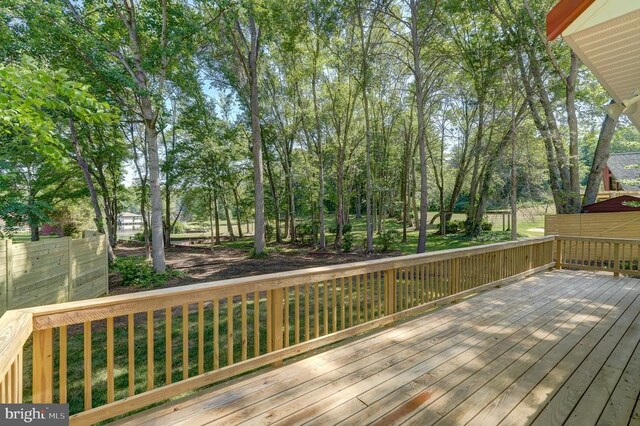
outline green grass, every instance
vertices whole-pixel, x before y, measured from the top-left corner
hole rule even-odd
[[[429,227],[427,242],[427,251],[433,251],[462,248],[511,240],[510,231],[495,230],[491,231],[484,231],[476,238],[469,238],[461,234],[454,234],[443,236],[433,234],[438,227],[437,223]],[[351,219],[353,239],[353,251],[363,251],[366,247],[366,223],[364,219]],[[404,254],[413,254],[416,250],[418,239],[418,232],[410,228],[407,233],[407,240],[404,244],[398,240],[390,246],[389,251]],[[223,241],[221,246],[250,252],[253,247],[253,237],[245,237],[241,239],[237,238],[234,242]],[[278,245],[272,240],[268,245],[268,249],[280,252],[291,253],[305,251],[301,248],[285,244]],[[384,224],[385,229],[395,229],[401,234],[403,225],[395,220],[387,219]],[[335,237],[335,233],[327,232],[326,236],[328,249],[332,247]],[[539,221],[520,224],[519,229],[538,227]],[[379,250],[380,246],[377,234],[374,234],[374,249]],[[328,220],[326,226],[327,231],[335,226],[333,220]],[[538,236],[531,233],[519,232],[520,237]],[[459,220],[464,219],[464,215],[455,215],[454,219]]]

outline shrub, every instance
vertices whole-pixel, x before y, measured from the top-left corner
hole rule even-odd
[[[353,235],[352,233],[348,233],[343,236],[342,243],[342,252],[347,253],[351,252],[354,239]]]
[[[488,221],[483,221],[481,224],[481,230],[484,231],[491,231],[493,226],[493,223]]]
[[[379,247],[380,251],[384,252],[388,251],[393,244],[399,240],[400,234],[397,230],[393,229],[390,229],[383,231],[378,235],[377,239],[377,243]]]
[[[308,237],[308,243],[314,243],[318,240],[319,236],[319,231],[320,227],[318,221],[306,221],[296,225],[296,233],[297,237],[303,244],[305,241],[305,237]]]
[[[186,230],[184,223],[180,221],[177,221],[174,225],[172,233],[181,233],[185,232],[185,228]]]
[[[73,237],[77,237],[80,233],[78,227],[75,222],[67,222],[62,225],[62,231],[64,236]]]
[[[465,222],[460,220],[452,220],[448,222],[445,224],[446,233],[451,234],[459,233],[465,230]]]
[[[273,238],[274,230],[274,226],[267,222],[266,224],[265,222],[265,238],[266,242],[268,242]]]
[[[182,276],[183,273],[169,268],[163,273],[156,273],[153,269],[152,265],[141,257],[137,256],[129,256],[125,257],[120,257],[115,259],[111,269],[120,274],[122,286],[129,286],[141,288],[147,288],[165,284],[170,278]]]

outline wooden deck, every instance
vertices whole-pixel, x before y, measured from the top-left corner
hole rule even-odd
[[[125,424],[169,425],[234,424],[366,424],[472,424],[476,425],[511,424],[640,425],[640,280],[614,277],[610,274],[565,270],[541,273],[508,286],[489,291],[410,321],[402,323],[299,361],[198,393],[179,401],[157,407],[121,421]]]

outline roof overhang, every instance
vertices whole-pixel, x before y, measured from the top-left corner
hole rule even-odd
[[[560,35],[580,58],[591,70],[616,103],[623,108],[636,96],[636,104],[627,108],[626,113],[636,127],[640,129],[640,91],[640,0],[562,0],[547,14],[547,37],[551,41]]]

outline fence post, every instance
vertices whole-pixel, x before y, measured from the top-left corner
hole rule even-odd
[[[47,329],[33,331],[33,362],[32,369],[33,373],[32,386],[32,397],[33,403],[51,403],[53,399],[53,329]]]
[[[71,301],[71,292],[73,285],[74,281],[73,274],[73,258],[72,241],[72,237],[68,237],[68,269],[67,292],[67,296],[66,300],[67,302]]]
[[[270,328],[268,335],[271,342],[271,350],[275,351],[283,348],[283,331],[284,327],[283,310],[283,303],[284,293],[282,288],[267,290],[267,302],[270,307],[268,314],[271,316],[270,321],[268,321]],[[282,365],[282,361],[277,361],[273,366],[278,366]]]
[[[556,243],[556,262],[555,266],[557,270],[562,268],[562,240],[556,237],[557,238]]]
[[[9,311],[12,307],[10,305],[11,298],[10,296],[13,290],[13,278],[12,267],[13,263],[12,254],[13,251],[12,246],[12,240],[7,238],[6,243],[6,249],[5,253],[6,261],[5,268],[6,278],[5,283],[6,287],[5,296],[5,309]]]
[[[620,273],[619,274],[620,268],[620,244],[618,243],[614,243],[614,269],[613,267],[614,273],[614,277],[619,277]]]
[[[384,283],[385,287],[385,315],[389,315],[395,313],[396,301],[396,269],[389,269],[384,271],[385,281]]]

